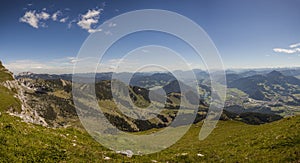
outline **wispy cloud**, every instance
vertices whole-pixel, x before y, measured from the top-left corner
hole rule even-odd
[[[66,58],[70,61],[68,62],[73,64],[77,62],[78,62],[78,61],[77,57],[68,57]]]
[[[27,71],[35,73],[59,74],[69,74],[73,73],[74,65],[76,64],[80,64],[80,73],[93,72],[94,69],[95,71],[95,64],[96,66],[95,60],[97,61],[98,58],[87,57],[78,59],[77,57],[71,56],[70,57],[66,57],[53,59],[45,61],[37,60],[17,60],[5,63],[4,66],[14,73],[14,74],[18,74],[22,72],[27,72]],[[116,60],[112,60],[102,64],[107,66],[104,68],[99,69],[98,68],[99,72],[104,72],[111,71],[111,67],[109,68],[107,67],[113,65],[118,61]]]
[[[102,29],[96,29],[95,24],[96,26],[99,22],[100,16],[102,13],[103,9],[98,7],[94,8],[96,9],[91,9],[87,10],[87,12],[83,14],[79,14],[79,16],[77,17],[73,17],[68,13],[71,11],[69,8],[65,8],[62,12],[62,10],[58,10],[54,12],[50,13],[48,12],[46,8],[44,8],[40,10],[30,10],[25,12],[23,16],[19,18],[19,22],[26,23],[30,25],[32,27],[38,29],[36,28],[44,27],[42,28],[48,27],[46,23],[47,23],[46,20],[49,21],[51,20],[56,22],[65,23],[67,24],[67,28],[69,29],[71,28],[73,23],[75,23],[81,28],[85,30],[90,33],[92,33],[102,31]],[[116,25],[115,23],[111,23],[107,25],[110,27],[115,27]],[[105,6],[104,4],[103,7]]]
[[[58,17],[59,16],[63,13],[62,12],[58,10],[59,11],[57,11],[54,13],[53,13],[52,17],[51,17],[53,21],[57,21]]]
[[[45,12],[40,12],[42,13],[37,13],[36,15],[39,20],[46,20],[50,18],[50,15],[49,14]]]
[[[299,52],[300,52],[300,48],[290,49],[276,48],[274,48],[273,51],[279,53],[293,54]]]
[[[300,46],[300,43],[296,43],[298,44],[292,44],[288,47],[290,48],[274,48],[273,51],[277,53],[279,53],[292,54],[300,52],[300,48],[296,48]]]
[[[64,23],[70,18],[68,17],[67,17],[60,19],[59,22]]]
[[[77,25],[83,29],[87,30],[89,33],[93,33],[99,31],[101,31],[101,29],[95,29],[91,26],[98,23],[102,9],[91,9],[93,10],[88,10],[87,14],[81,15],[80,19],[77,23]]]
[[[45,27],[45,23],[44,22],[40,22],[41,20],[45,20],[49,19],[50,15],[47,13],[43,11],[44,12],[37,13],[34,9],[33,11],[29,11],[25,12],[24,16],[19,19],[20,22],[26,23],[33,27],[34,28]]]
[[[131,58],[127,59],[126,58],[120,59],[117,58],[105,60],[98,64],[97,62],[99,58],[87,57],[83,58],[79,58],[72,56],[66,57],[54,59],[46,60],[48,61],[34,60],[18,60],[5,63],[3,65],[15,74],[18,74],[22,72],[44,73],[51,74],[69,74],[73,73],[74,65],[78,66],[76,70],[82,73],[94,72],[97,65],[97,72],[128,72],[145,71],[143,72],[152,71],[160,71],[165,70],[154,64],[150,64],[142,59]],[[169,60],[166,62],[162,61],[156,65],[163,65],[167,67],[170,71],[178,70],[179,67],[183,67],[187,68],[188,65],[191,68],[202,68],[204,67],[199,67],[199,63],[186,63],[184,66],[182,62],[173,61],[169,62]],[[184,70],[190,70],[188,69],[181,69]]]
[[[297,44],[292,44],[288,47],[292,48],[295,48],[300,46],[300,43],[295,43]]]
[[[28,23],[30,25],[35,28],[38,28],[38,23],[39,21],[35,14],[35,11],[29,11],[25,13],[24,16],[19,19],[20,22]]]
[[[74,20],[69,21],[67,27],[69,29],[71,29],[74,22],[75,24],[76,20],[77,19],[72,19]]]
[[[36,73],[44,73],[55,74],[72,73],[73,71],[73,66],[76,61],[76,58],[72,57],[65,57],[67,58],[56,59],[48,60],[48,61],[28,60],[18,60],[6,63],[5,66],[6,67],[15,74],[17,74],[21,72],[28,71]]]

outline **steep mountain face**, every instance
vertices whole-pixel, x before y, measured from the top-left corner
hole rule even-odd
[[[33,109],[29,106],[27,102],[27,98],[25,97],[24,92],[23,86],[19,84],[19,82],[14,79],[11,72],[10,72],[3,66],[1,62],[0,63],[0,98],[0,103],[1,109],[0,111],[8,112],[10,114],[19,117],[24,120],[22,121],[38,124],[45,126],[47,126],[48,125],[44,119]]]
[[[50,127],[64,127],[70,125],[75,125],[73,126],[79,125],[77,115],[71,97],[71,82],[60,79],[51,80],[33,79],[23,78],[19,78],[18,81],[23,87],[24,93],[27,100],[27,104],[32,108],[40,115],[42,116]]]

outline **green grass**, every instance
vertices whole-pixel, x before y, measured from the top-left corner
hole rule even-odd
[[[13,78],[12,76],[2,64],[0,60],[0,113],[1,112],[5,112],[9,109],[11,109],[13,111],[20,112],[21,110],[21,102],[16,98],[14,96],[16,92],[14,91],[12,91],[5,87],[1,85],[1,83],[6,81],[9,80],[13,80]]]
[[[28,162],[57,162],[67,160],[71,162],[77,162],[86,160],[93,161],[93,162],[101,158],[104,153],[109,151],[106,150],[97,143],[88,135],[82,131],[74,129],[53,129],[45,128],[40,126],[29,124],[24,123],[19,121],[18,119],[5,114],[3,114],[0,118],[1,123],[0,128],[1,128],[0,137],[0,162],[19,162],[23,161]]]
[[[23,161],[28,162],[59,162],[63,161],[70,162],[103,162],[103,156],[109,156],[113,162],[149,162],[152,160],[156,160],[160,162],[217,162],[221,161],[226,162],[296,162],[300,160],[300,116],[291,118],[287,118],[273,123],[256,126],[246,124],[234,121],[220,121],[216,128],[208,138],[203,141],[198,140],[199,131],[202,124],[200,123],[193,125],[189,131],[181,140],[169,148],[159,153],[142,156],[135,156],[132,158],[128,158],[113,152],[103,147],[91,138],[86,132],[79,129],[70,128],[64,129],[52,129],[22,122],[17,118],[5,114],[0,115],[0,162],[19,162]],[[196,155],[199,153],[204,154],[203,158]],[[153,132],[154,130],[145,132]],[[185,155],[181,154],[188,153]]]
[[[5,87],[0,85],[0,112],[5,112],[9,109],[10,109],[15,112],[20,112],[21,110],[21,104],[20,100],[14,97],[15,93],[10,90],[9,89]]]
[[[13,80],[12,74],[9,73],[7,69],[5,69],[5,68],[0,61],[0,83],[8,80]]]

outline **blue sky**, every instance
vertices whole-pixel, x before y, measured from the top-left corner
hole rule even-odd
[[[46,1],[37,1],[3,0],[0,6],[0,18],[1,24],[0,29],[0,58],[8,68],[16,73],[23,71],[28,71],[52,73],[70,73],[76,56],[81,46],[90,33],[96,32],[96,27],[116,16],[133,10],[146,9],[162,9],[176,12],[191,19],[203,28],[208,34],[218,49],[223,60],[224,66],[228,68],[294,67],[300,67],[300,25],[300,0],[294,0],[215,0],[206,1],[192,0],[179,1],[169,0],[129,0],[101,1],[97,0],[89,1],[64,0]],[[203,66],[202,61],[192,57],[193,52],[177,40],[164,34],[146,32],[129,36],[121,40],[106,56],[103,62],[114,65],[121,54],[142,46],[153,43],[171,48],[180,53],[195,68]]]

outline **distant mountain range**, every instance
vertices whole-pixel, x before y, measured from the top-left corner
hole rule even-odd
[[[132,85],[146,85],[141,83],[141,78],[144,78],[143,81],[147,81],[149,83],[162,81],[163,83],[174,80],[174,75],[170,73],[162,72],[142,72],[132,73],[126,72],[120,73],[106,72],[101,73],[84,73],[77,75],[86,78],[95,77],[96,81],[107,80],[111,80],[113,75],[113,74],[118,77],[122,78],[123,77],[125,78],[132,75],[131,81]],[[273,71],[280,72],[282,75],[287,76],[300,77],[300,68],[294,68],[290,69],[286,68],[282,68],[278,69],[266,69],[244,70],[227,70],[225,71],[227,82],[228,83],[240,78],[248,77],[256,75],[264,75]],[[20,78],[43,79],[55,79],[72,80],[72,74],[38,74],[30,72],[23,72],[16,75],[15,74],[15,78]],[[190,76],[191,72],[193,73],[198,80],[204,80],[209,78],[208,72],[203,70],[198,69],[194,69],[191,71],[184,71],[178,70],[173,72],[173,73],[182,77],[188,80],[193,78],[193,76]]]
[[[82,127],[78,115],[94,118],[99,110],[90,106],[90,103],[83,98],[77,101],[80,107],[88,109],[82,112],[75,109],[72,93],[72,75],[68,74],[60,75],[22,73],[14,77],[0,62],[0,150],[0,159],[9,160],[13,157],[16,161],[20,158],[27,160],[32,156],[41,160],[66,160],[75,158],[74,151],[79,158],[82,153],[90,152],[97,160],[106,161],[98,154],[106,149],[100,145],[94,147],[95,143]],[[244,145],[243,149],[256,144],[255,152],[269,150],[274,148],[278,149],[278,153],[291,150],[294,158],[300,157],[296,154],[299,144],[299,139],[297,127],[299,123],[299,117],[293,117],[300,114],[299,107],[300,91],[300,80],[294,76],[290,76],[278,71],[269,71],[265,73],[252,71],[236,73],[231,72],[226,74],[228,87],[224,109],[217,127],[210,138],[213,142],[220,139],[218,145],[236,152],[236,145]],[[102,73],[96,74],[95,92],[99,106],[109,122],[121,130],[128,132],[152,132],[168,126],[178,116],[185,116],[177,114],[181,104],[182,93],[179,84],[189,90],[189,82],[178,81],[171,73],[155,73],[142,73],[134,74],[128,86],[120,80],[111,79],[113,73]],[[210,103],[210,84],[207,73],[198,70],[197,79],[200,98],[197,111],[192,133],[198,133],[200,123],[206,117]],[[136,106],[142,109],[154,104],[150,109],[157,106],[163,106],[163,110],[152,118],[144,120],[130,117],[126,113],[133,113],[129,100]],[[119,86],[124,86],[117,96],[121,99],[116,103],[113,99],[112,82],[118,82]],[[79,90],[93,89],[92,83],[82,83],[78,82]],[[109,154],[114,160],[121,160],[128,159],[107,150],[105,154]],[[166,93],[153,92],[150,100],[150,91],[159,85]],[[193,138],[189,135],[186,139],[189,144],[187,148],[195,150],[194,142],[189,141]],[[81,74],[82,81],[87,78],[91,78],[94,74]],[[183,108],[186,112],[186,117],[190,116],[189,107],[183,104]],[[120,79],[125,79],[132,74],[123,72]],[[109,128],[104,133],[114,134],[116,130]],[[264,146],[266,142],[271,146],[267,149],[260,145],[264,140]],[[204,146],[214,152],[215,146],[210,149],[211,142]],[[188,121],[183,121],[174,127],[186,125]],[[195,92],[191,91],[188,96],[195,96]],[[242,142],[246,139],[253,144],[249,144]],[[129,99],[124,97],[125,93],[129,93]],[[260,140],[256,140],[258,136],[264,136]],[[174,156],[173,152],[169,153],[170,157]],[[184,155],[180,154],[176,159]],[[264,132],[269,129],[268,134]]]
[[[180,106],[181,96],[181,92],[179,84],[189,90],[189,82],[195,82],[190,72],[184,71],[176,71],[174,74],[170,73],[160,72],[134,73],[121,73],[113,74],[112,72],[102,73],[89,73],[76,75],[83,83],[87,79],[95,78],[96,85],[95,86],[97,98],[101,104],[105,104],[104,108],[106,116],[110,117],[112,123],[122,122],[123,129],[130,131],[137,131],[166,126],[171,122]],[[238,120],[252,124],[259,124],[274,121],[286,116],[295,115],[300,113],[299,109],[296,107],[300,105],[300,80],[291,74],[298,75],[297,70],[286,70],[279,71],[267,69],[258,71],[253,70],[237,72],[233,71],[226,71],[227,96],[224,108],[225,110],[221,118],[222,120],[231,119]],[[79,125],[72,97],[72,74],[37,74],[29,72],[24,72],[15,76],[17,86],[22,95],[23,100],[30,109],[31,112],[36,112],[48,125],[56,127],[71,125]],[[155,101],[150,101],[149,94],[150,90],[158,86],[163,88],[166,93],[166,100],[163,104],[165,109],[169,110],[168,113],[161,113],[160,117],[150,121],[136,121],[121,114],[118,110],[108,108],[116,108],[116,104],[114,104],[111,89],[111,83],[115,76],[120,82],[130,80],[128,88],[131,100],[139,107],[145,107],[149,106],[151,102],[158,102],[165,97],[159,94],[153,95]],[[199,86],[199,112],[195,122],[200,121],[205,118],[210,102],[210,85],[209,74],[204,71],[196,69],[192,71],[195,75]],[[121,99],[121,106],[128,107],[127,99]],[[174,75],[184,77],[187,81],[178,81]],[[86,83],[82,87],[86,88],[90,87],[90,83]],[[88,105],[82,102],[82,106]],[[191,97],[195,95],[191,92]],[[222,82],[218,84],[226,84]]]
[[[238,73],[231,71],[227,71],[226,76],[228,91],[224,114],[222,115],[222,119],[233,119],[240,120],[246,123],[257,124],[274,121],[280,119],[282,115],[283,117],[300,113],[295,107],[299,104],[298,96],[300,85],[300,80],[292,76],[286,76],[281,72],[274,70],[270,72],[270,70],[258,71],[251,70]],[[178,82],[173,74],[161,72],[145,73],[122,73],[114,74],[109,72],[107,73],[89,73],[77,75],[83,80],[89,79],[95,76],[96,86],[96,94],[100,102],[104,100],[112,100],[111,81],[113,77],[118,77],[118,79],[126,81],[131,76],[129,90],[131,99],[136,105],[145,107],[150,104],[149,95],[149,89],[159,86],[163,87],[168,96],[165,104],[165,108],[175,111],[171,114],[161,114],[166,120],[162,123],[161,119],[157,119],[156,124],[146,122],[151,126],[168,126],[180,105],[181,94]],[[46,121],[50,124],[57,126],[70,124],[68,121],[74,121],[76,114],[72,101],[71,86],[72,74],[63,74],[59,75],[53,74],[36,74],[28,72],[21,73],[15,77],[21,84],[34,89],[36,93],[26,93],[28,98],[28,103],[33,107],[38,107],[38,111],[42,117],[46,117]],[[206,114],[210,99],[210,89],[209,74],[201,70],[193,70],[198,82],[200,95],[199,108],[200,113],[197,121],[202,120]],[[128,122],[128,126],[132,131],[149,129],[144,123],[136,122],[143,125],[143,129],[136,124],[134,126],[131,119],[125,118],[122,123]],[[192,80],[192,76],[185,76],[188,82],[180,81],[182,85],[187,87]],[[176,74],[183,76],[189,74],[184,71],[177,71]],[[106,108],[107,114],[113,120],[112,115],[112,111]],[[63,117],[70,117],[71,120],[57,121]],[[49,101],[46,103],[36,103],[33,101],[45,101]],[[60,112],[61,108],[63,110],[70,110],[67,112]],[[122,105],[126,106],[125,98]],[[123,117],[119,112],[117,117]],[[119,111],[113,111],[115,115]],[[49,107],[49,103],[54,105]],[[58,111],[55,106],[59,106]],[[288,70],[284,70],[286,74]]]
[[[295,77],[291,76],[285,76],[281,73],[277,71],[273,71],[269,73],[264,75],[255,75],[247,77],[240,78],[236,78],[236,79],[229,82],[228,83],[228,87],[233,88],[237,88],[243,91],[248,94],[251,98],[258,100],[269,100],[269,101],[277,97],[290,96],[292,97],[293,94],[299,94],[300,92],[300,80]]]

